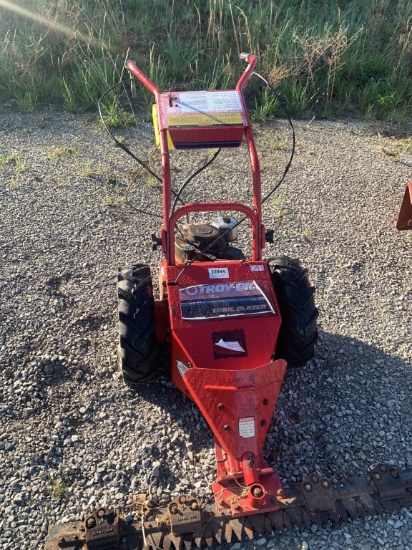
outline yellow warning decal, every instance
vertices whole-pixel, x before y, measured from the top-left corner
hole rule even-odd
[[[160,145],[160,136],[159,129],[158,116],[158,112],[157,105],[153,103],[152,108],[152,114],[154,130],[155,131],[156,145],[158,148]],[[167,137],[168,147],[169,149],[173,149],[175,148],[169,132],[167,132]]]
[[[209,126],[230,125],[243,125],[243,120],[240,112],[229,113],[185,114],[172,114],[168,116],[168,127],[188,126],[201,127]]]

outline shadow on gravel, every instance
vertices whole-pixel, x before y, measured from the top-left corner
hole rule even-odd
[[[321,332],[315,358],[302,369],[289,369],[286,374],[265,449],[269,461],[280,473],[284,479],[295,482],[314,471],[333,477],[347,476],[364,473],[377,463],[393,461],[403,467],[412,466],[412,425],[409,411],[412,385],[412,365],[373,346],[357,340],[339,335]]]
[[[410,416],[410,405],[412,382],[412,367],[397,357],[392,356],[369,344],[339,335],[321,332],[315,358],[302,368],[288,369],[267,439],[264,451],[267,460],[280,474],[286,484],[297,483],[305,476],[314,471],[335,478],[365,473],[378,462],[388,462],[392,460],[403,468],[412,464],[412,428]],[[196,406],[169,383],[170,377],[165,364],[161,380],[137,387],[133,390],[140,399],[164,409],[189,437],[193,447],[193,453],[199,455],[213,446],[213,435]]]

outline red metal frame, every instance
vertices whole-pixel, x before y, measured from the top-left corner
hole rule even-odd
[[[261,225],[262,217],[260,165],[245,103],[242,92],[253,73],[257,60],[255,55],[249,53],[248,64],[237,84],[236,89],[240,94],[241,100],[246,117],[246,123],[244,127],[244,132],[249,151],[252,171],[254,216],[260,229],[255,228],[252,239],[253,259],[261,259],[261,251],[264,246],[264,229]],[[191,205],[192,210],[188,210],[188,205],[176,210],[173,217],[169,217],[171,206],[171,180],[170,157],[167,135],[167,130],[159,126],[160,140],[160,148],[162,163],[163,219],[162,238],[163,243],[167,240],[168,246],[164,246],[163,251],[166,256],[169,265],[175,265],[173,234],[176,221],[189,211],[207,211],[211,204],[206,202],[203,208],[201,204]],[[128,60],[125,66],[154,96],[158,109],[160,105],[159,101],[161,94],[159,89],[136,65],[134,61]],[[251,210],[245,211],[242,204],[242,210],[252,221],[256,227],[255,221],[251,216]],[[214,210],[221,210],[225,208],[224,203],[216,203]]]
[[[407,185],[398,218],[397,225],[398,230],[412,230],[412,181]]]
[[[249,80],[257,63],[256,55],[246,54],[247,66],[231,96],[242,104],[234,115],[235,124],[213,124],[201,129],[183,125],[176,131],[168,126],[163,109],[171,110],[165,96],[131,60],[126,63],[126,68],[153,93],[157,105],[162,165],[163,205],[162,248],[165,258],[160,266],[159,276],[161,296],[155,307],[158,341],[169,340],[172,378],[175,385],[197,404],[214,434],[218,476],[213,486],[217,509],[229,511],[234,517],[279,509],[276,499],[285,497],[277,473],[266,464],[262,454],[264,442],[270,425],[286,367],[286,363],[283,359],[273,360],[281,322],[281,318],[267,263],[261,259],[265,240],[265,233],[262,216],[260,166],[250,123],[242,91]],[[208,140],[222,140],[222,136],[229,135],[228,144],[233,145],[240,131],[245,138],[250,157],[253,189],[253,208],[236,202],[209,202],[186,204],[171,214],[171,174],[168,135],[169,129],[173,139],[173,131],[183,145],[190,147],[190,140],[194,138],[197,147],[205,142],[198,136],[206,131]],[[176,261],[174,236],[177,221],[189,212],[211,212],[220,210],[240,212],[249,218],[252,228],[252,259],[243,261],[193,262],[187,270]],[[249,315],[194,319],[183,318],[179,290],[201,284],[206,290],[250,282],[259,286],[269,302],[271,310],[257,315]],[[235,340],[241,351],[220,355],[216,348],[219,337],[226,341]],[[217,265],[223,274],[217,278],[210,273]],[[167,93],[168,100],[172,107],[173,94]]]

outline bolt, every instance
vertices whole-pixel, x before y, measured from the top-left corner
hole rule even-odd
[[[261,420],[260,424],[263,428],[266,424],[266,420],[262,419],[264,420]]]
[[[313,483],[317,483],[319,480],[317,475],[313,475],[312,474],[311,479]]]
[[[193,501],[190,506],[191,510],[195,511],[199,509],[199,505],[198,505],[197,501]]]
[[[264,398],[263,400],[263,404],[266,405],[268,405],[269,401],[267,398]]]
[[[379,481],[380,479],[381,481],[381,475],[377,472],[376,471],[373,475],[374,479]]]
[[[312,490],[312,485],[309,483],[305,483],[304,486],[304,490],[307,492],[311,492]]]
[[[327,479],[323,479],[325,480],[322,480],[321,484],[323,488],[328,489],[330,487],[330,483]]]
[[[257,486],[253,488],[252,491],[253,496],[258,497],[264,496],[263,495],[263,491],[261,487],[259,486]]]
[[[172,515],[173,515],[177,514],[178,510],[178,508],[176,504],[172,504],[171,506],[170,504],[169,510]]]
[[[391,468],[390,472],[391,476],[395,479],[399,478],[399,473],[397,469],[395,468]]]
[[[380,471],[383,473],[385,473],[387,470],[386,466],[383,464],[382,463],[379,467]]]
[[[92,516],[88,518],[87,517],[86,523],[86,527],[89,529],[93,529],[96,525],[96,521],[94,517]]]
[[[218,409],[221,410],[225,409],[224,408],[224,404],[223,403],[219,403],[218,405]]]
[[[228,425],[224,425],[224,431],[228,432],[230,430],[230,426]]]

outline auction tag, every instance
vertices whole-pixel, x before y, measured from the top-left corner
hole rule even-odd
[[[243,438],[251,438],[255,437],[255,422],[254,417],[247,417],[239,419],[239,435]]]
[[[210,279],[225,279],[229,278],[229,273],[228,268],[209,268],[208,270]]]

